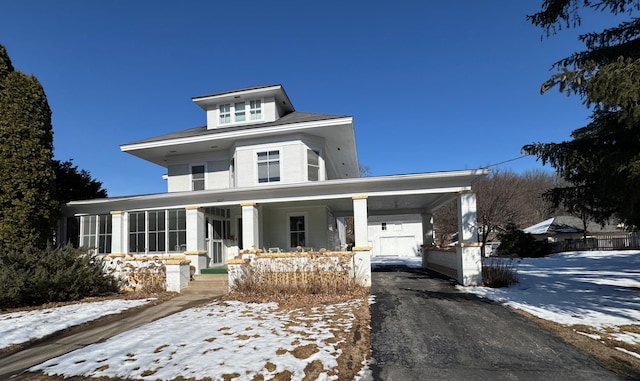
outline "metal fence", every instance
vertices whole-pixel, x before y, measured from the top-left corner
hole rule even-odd
[[[584,239],[571,239],[559,242],[553,243],[552,248],[553,252],[584,250],[604,250],[602,251],[612,250],[640,249],[640,235],[637,231],[633,233],[629,233],[605,235],[591,236]]]

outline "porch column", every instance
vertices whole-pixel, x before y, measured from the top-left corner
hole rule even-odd
[[[208,268],[208,259],[206,245],[206,238],[205,234],[206,224],[206,220],[204,214],[204,209],[198,206],[185,206],[186,216],[186,251],[184,251],[185,257],[190,261],[190,265],[195,273],[199,275],[201,268]],[[170,248],[169,249],[174,250],[174,248]]]
[[[257,204],[253,202],[241,204],[242,210],[242,228],[243,248],[246,250],[259,249],[259,216]]]
[[[422,251],[422,267],[426,268],[428,264],[428,250],[434,247],[434,242],[433,219],[433,215],[430,213],[421,213],[422,223],[423,240]]]
[[[338,234],[340,242],[340,247],[341,251],[347,244],[346,239],[346,224],[345,217],[338,217],[336,218]]]
[[[127,251],[124,245],[125,240],[123,239],[124,229],[124,211],[111,211],[112,227],[111,254],[125,254]]]
[[[354,221],[354,228],[355,244],[352,249],[354,253],[353,264],[354,262],[354,276],[356,280],[360,282],[364,287],[371,287],[371,247],[368,240],[368,228],[367,195],[357,195],[352,197],[353,201]]]
[[[476,197],[475,193],[469,191],[460,193],[458,199],[458,244],[456,249],[457,253],[457,279],[460,284],[465,285],[477,285],[482,283],[482,268],[480,250],[480,245],[477,241]]]

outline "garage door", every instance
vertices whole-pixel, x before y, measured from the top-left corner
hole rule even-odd
[[[415,248],[415,237],[411,236],[396,236],[392,237],[380,237],[380,249],[377,254],[381,256],[390,256],[407,257],[416,255]]]

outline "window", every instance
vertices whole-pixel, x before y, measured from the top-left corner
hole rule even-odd
[[[280,181],[280,166],[279,151],[275,150],[276,151],[260,152],[257,153],[258,172],[258,183],[275,182]]]
[[[205,165],[196,165],[191,167],[192,179],[192,190],[196,191],[205,189]]]
[[[145,253],[145,243],[146,223],[145,212],[133,212],[129,214],[129,252],[136,253]]]
[[[165,225],[165,211],[148,211],[148,252],[165,252],[165,236],[166,232]]]
[[[386,231],[387,229],[387,224],[386,222],[382,222],[381,225],[381,230]]]
[[[98,253],[102,254],[106,254],[111,253],[112,233],[112,217],[109,213],[109,215],[103,215],[99,216],[98,243]]]
[[[163,253],[184,251],[186,248],[186,211],[183,209],[174,209],[170,210],[151,211],[141,212],[133,212],[129,213],[129,252],[134,253]]]
[[[219,105],[219,124],[226,124],[231,123],[231,117],[230,104]]]
[[[238,102],[234,104],[235,115],[234,113],[235,122],[245,121],[246,120],[245,115],[245,102]]]
[[[107,215],[102,215],[82,216],[79,235],[80,237],[79,244],[95,251],[95,253],[102,254],[107,254],[111,252],[112,220],[111,214]]]
[[[253,100],[251,101],[250,102],[250,120],[260,120],[262,119],[261,108],[261,100]]]
[[[185,210],[180,209],[176,210],[169,210],[167,214],[168,214],[169,229],[168,228],[169,247],[169,251],[182,251],[186,250],[186,214]]]
[[[232,103],[219,105],[219,125],[241,122],[247,121],[247,112],[249,115],[249,120],[254,121],[262,120],[262,104],[261,100],[251,100],[248,102],[245,101]]]
[[[305,236],[305,220],[304,216],[290,216],[289,219],[290,243],[290,247],[305,246],[306,243]]]
[[[312,150],[307,150],[307,155],[308,181],[319,181],[319,154]]]

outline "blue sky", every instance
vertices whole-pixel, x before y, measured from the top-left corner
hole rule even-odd
[[[541,97],[539,87],[549,75],[550,64],[582,48],[576,37],[579,31],[569,30],[548,38],[524,18],[539,9],[539,1],[467,0],[445,1],[254,1],[232,2],[139,0],[135,1],[22,1],[3,2],[0,18],[0,43],[6,46],[15,68],[38,77],[46,92],[53,112],[55,156],[61,160],[74,159],[74,163],[102,182],[111,196],[165,192],[164,169],[120,151],[120,144],[205,124],[205,112],[190,100],[194,96],[260,84],[283,84],[297,111],[350,115],[354,117],[360,165],[370,166],[372,175],[381,175],[478,168],[519,157],[523,144],[567,140],[572,130],[587,123],[588,112],[577,97],[568,97],[554,90]],[[494,167],[519,172],[544,167],[529,156]],[[606,23],[605,14],[585,19],[590,31]]]

